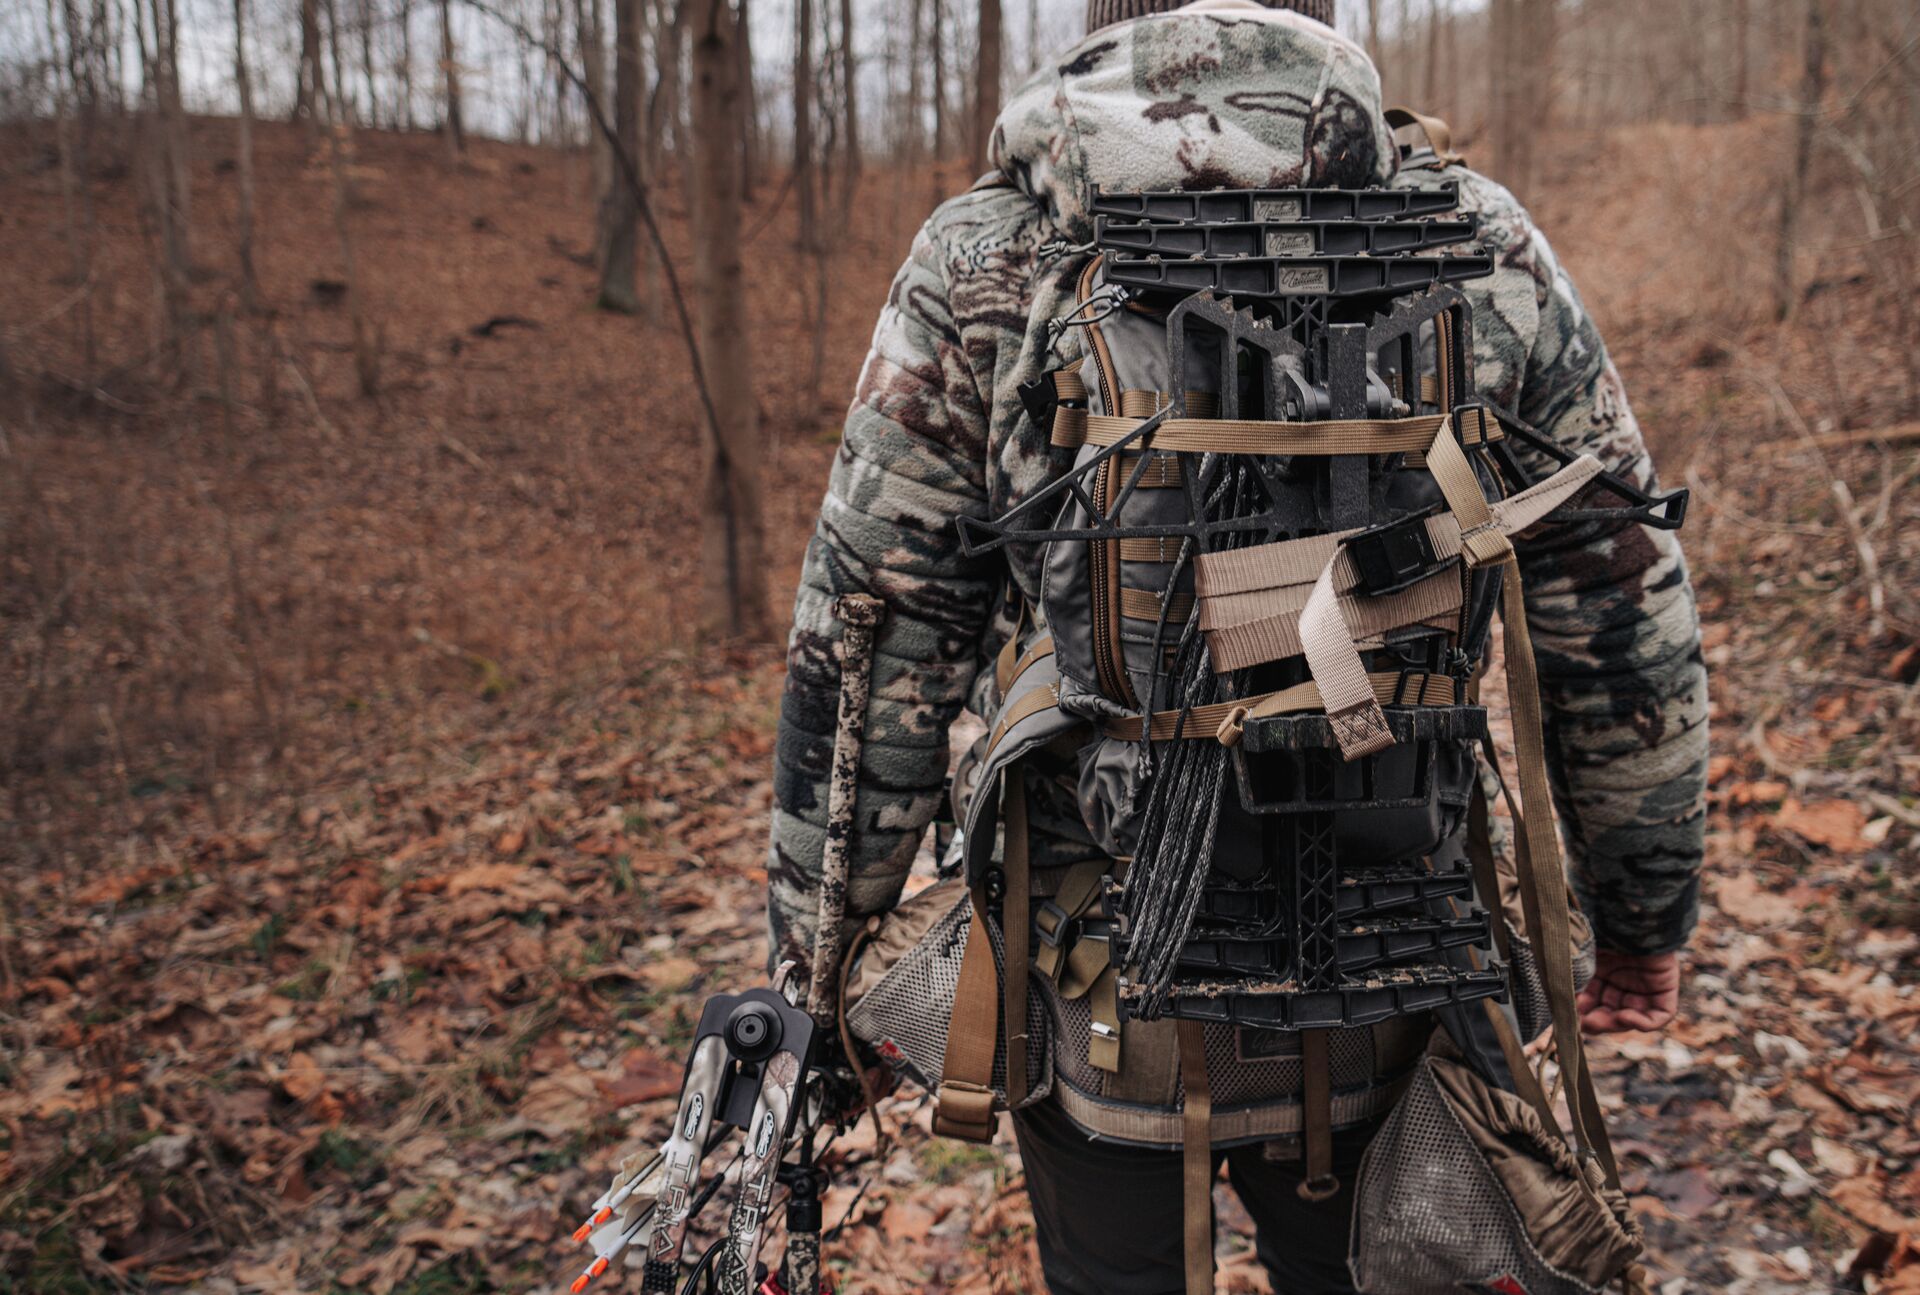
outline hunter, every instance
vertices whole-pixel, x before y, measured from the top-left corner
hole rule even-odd
[[[839,672],[833,600],[853,590],[876,594],[887,606],[875,663],[847,905],[850,928],[895,906],[949,775],[949,728],[964,709],[990,719],[998,703],[993,664],[1009,637],[1033,638],[1042,554],[1016,547],[980,560],[964,555],[954,519],[1000,517],[1059,470],[1017,390],[1053,364],[1042,291],[1091,239],[1091,191],[1388,184],[1402,163],[1367,55],[1333,29],[1333,0],[1090,1],[1085,37],[1014,93],[992,132],[989,177],[931,214],[891,288],[854,396],[798,591],[776,760],[776,796],[769,867],[772,958],[806,965],[817,905]],[[1695,600],[1674,535],[1630,522],[1583,522],[1517,541],[1544,709],[1547,756],[1574,888],[1597,942],[1597,966],[1578,1003],[1587,1032],[1660,1029],[1674,1018],[1680,991],[1679,955],[1695,923],[1703,840],[1707,699]],[[1088,1069],[1084,1041],[1059,1034],[1050,1095],[1013,1113],[1047,1281],[1055,1293],[1184,1291],[1180,1091],[1171,1020],[1124,1024],[1119,1072]],[[1230,1027],[1209,1027],[1215,1166],[1222,1162],[1257,1229],[1257,1251],[1279,1292],[1348,1292],[1352,1170],[1430,1032],[1405,1020],[1333,1033],[1336,1195],[1315,1200],[1300,1192],[1301,1069],[1237,1048]],[[1570,278],[1519,202],[1501,186],[1443,154],[1427,178],[1457,184],[1496,272],[1463,287],[1473,307],[1473,377],[1483,398],[1649,490],[1655,473],[1620,377]],[[1093,853],[1068,757],[1024,767],[1028,843],[1036,904]]]

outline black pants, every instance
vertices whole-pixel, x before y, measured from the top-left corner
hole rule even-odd
[[[1089,1140],[1051,1100],[1017,1114],[1014,1121],[1035,1220],[1042,1268],[1052,1295],[1184,1295],[1182,1153],[1142,1149]],[[1355,1170],[1374,1127],[1335,1135],[1335,1168],[1342,1190],[1328,1201],[1309,1202],[1298,1196],[1302,1165],[1267,1161],[1259,1145],[1215,1152],[1215,1163],[1225,1159],[1231,1183],[1256,1224],[1256,1254],[1271,1274],[1276,1295],[1353,1295],[1346,1263]]]

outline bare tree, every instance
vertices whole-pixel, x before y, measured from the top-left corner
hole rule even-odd
[[[637,311],[640,303],[636,288],[636,246],[639,194],[616,169],[603,198],[599,230],[601,278],[598,299],[601,307],[626,313]],[[640,46],[645,0],[614,0],[616,52],[613,115],[618,150],[645,170],[645,154],[641,147],[640,104],[644,74]]]
[[[752,378],[751,351],[745,332],[745,286],[741,261],[738,138],[738,15],[727,0],[701,0],[693,31],[693,220],[704,236],[695,240],[695,295],[699,303],[700,351],[708,372],[727,371],[730,379],[713,388],[714,424],[708,431],[703,517],[701,618],[706,633],[759,640],[771,638],[765,563],[760,468],[762,452]]]
[[[354,197],[346,160],[353,134],[352,124],[342,104],[336,80],[332,93],[324,94],[319,105],[324,113],[332,191],[332,214],[341,257],[344,303],[348,312],[357,383],[362,395],[371,397],[378,394],[384,332],[371,318],[358,263],[357,246],[352,216]],[[336,24],[331,30],[337,58],[339,31]]]
[[[814,141],[812,28],[813,16],[812,0],[795,0],[794,54],[792,67],[793,159],[793,173],[798,215],[798,242],[803,251],[812,249],[817,243],[817,225]]]
[[[374,0],[357,0],[355,17],[360,48],[363,78],[366,86],[367,98],[365,121],[370,125],[378,122],[378,84],[375,72],[373,48],[373,33],[376,17]]]
[[[1533,180],[1534,142],[1550,121],[1554,34],[1556,22],[1554,0],[1492,0],[1489,7],[1492,56],[1488,61],[1492,80],[1492,140],[1499,179],[1524,197]]]
[[[253,311],[258,306],[258,288],[254,257],[255,194],[254,189],[253,100],[246,48],[246,24],[247,0],[233,0],[233,14],[235,27],[234,66],[239,106],[236,148],[236,167],[238,186],[235,240],[239,272],[239,297],[244,310]]]
[[[978,15],[978,52],[974,93],[974,115],[971,145],[971,165],[983,166],[990,141],[993,125],[999,111],[1002,59],[1002,17],[1000,0],[980,0]]]
[[[443,121],[448,143],[451,160],[457,164],[465,157],[465,144],[459,72],[456,56],[451,15],[451,0],[440,0],[441,34],[441,61],[444,113]]]
[[[948,145],[947,124],[945,45],[945,0],[931,0],[932,18],[930,37],[932,82],[931,89],[934,120],[932,157],[936,164],[945,159]]]
[[[415,127],[414,108],[412,33],[412,0],[398,0],[396,25],[399,44],[396,73],[399,81],[400,103],[395,119],[400,128],[410,131]]]
[[[1799,236],[1800,210],[1804,200],[1817,118],[1825,92],[1826,70],[1825,0],[1805,0],[1802,80],[1796,119],[1792,171],[1783,187],[1774,274],[1774,314],[1782,322],[1790,317],[1796,305],[1794,262]]]
[[[758,177],[759,145],[759,122],[748,4],[747,0],[739,0],[738,38],[736,42],[737,62],[736,76],[741,98],[739,117],[740,123],[741,197],[743,203],[752,204]]]
[[[858,119],[855,42],[852,0],[840,0],[840,43],[843,114],[845,173],[843,177],[841,203],[843,212],[849,208],[861,167],[861,152]]]
[[[607,102],[604,17],[600,0],[575,0],[576,37],[580,51],[585,92],[591,103],[602,104]],[[615,179],[610,143],[588,122],[587,139],[591,164],[591,183],[597,211],[605,213],[607,196]],[[562,77],[560,89],[564,96],[569,89]]]
[[[296,94],[293,116],[296,120],[304,119],[311,123],[317,120],[320,100],[324,94],[325,77],[322,59],[322,41],[319,19],[319,0],[300,0],[299,14],[300,32],[300,46]]]

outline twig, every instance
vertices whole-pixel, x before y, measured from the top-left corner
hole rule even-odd
[[[1867,582],[1871,616],[1868,628],[1869,638],[1877,639],[1885,633],[1886,590],[1881,575],[1878,555],[1855,512],[1856,504],[1850,487],[1834,470],[1821,444],[1784,390],[1771,374],[1752,362],[1751,358],[1736,344],[1733,349],[1742,354],[1752,375],[1766,390],[1796,432],[1812,451],[1828,481],[1841,521],[1847,530],[1864,578]]]
[[[1746,514],[1728,499],[1717,494],[1717,487],[1710,488],[1695,465],[1689,464],[1684,477],[1688,486],[1709,510],[1746,529],[1791,534],[1809,538],[1831,538],[1835,532],[1825,527],[1769,521]]]
[[[664,274],[690,364],[694,384],[712,435],[718,440],[721,434],[717,411],[712,398],[691,317],[672,260],[636,164],[625,149],[590,85],[565,57],[565,52],[541,38],[519,21],[481,0],[460,0],[470,8],[506,27],[512,34],[549,58],[554,69],[579,91],[593,121],[614,156],[633,195]]]
[[[341,438],[337,428],[325,417],[309,380],[277,330],[273,334],[276,348],[288,369],[292,372],[307,407],[316,424],[329,440],[338,443]]]

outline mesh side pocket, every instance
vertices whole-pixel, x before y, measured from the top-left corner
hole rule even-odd
[[[1530,942],[1517,933],[1510,933],[1510,981],[1513,1007],[1521,1037],[1531,1042],[1551,1027],[1551,1007],[1539,960]],[[1593,939],[1589,934],[1583,942],[1577,942],[1571,957],[1573,984],[1577,993],[1591,981],[1595,973],[1597,957]]]
[[[1596,1295],[1600,1289],[1552,1266],[1533,1245],[1518,1207],[1489,1165],[1434,1078],[1431,1059],[1422,1060],[1402,1098],[1366,1152],[1359,1171],[1349,1265],[1357,1288],[1369,1295],[1458,1295],[1464,1291],[1520,1291],[1530,1295]]]
[[[960,898],[907,950],[847,1007],[847,1023],[854,1036],[875,1047],[888,1062],[903,1068],[920,1087],[932,1092],[939,1084],[960,971],[971,928],[972,900],[966,890],[957,888]],[[1036,987],[1040,977],[1031,979],[1028,994],[1028,1068],[1030,1092],[1023,1106],[1046,1097],[1051,1090],[1053,1078],[1051,1017]],[[1005,1108],[1006,1062],[1004,1036],[996,1045],[992,1082],[998,1106]],[[1004,974],[1003,940],[997,922],[989,919],[987,926],[993,945],[997,983]]]

